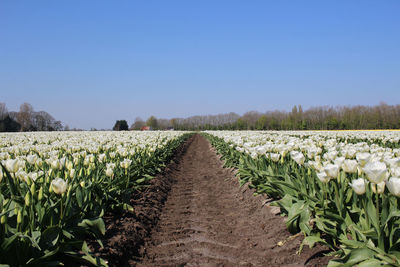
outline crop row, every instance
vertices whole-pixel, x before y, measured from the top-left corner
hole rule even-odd
[[[274,199],[273,205],[280,207],[281,213],[287,216],[286,224],[291,234],[302,232],[305,236],[302,246],[307,245],[312,246],[316,243],[322,243],[331,249],[331,254],[337,256],[328,266],[384,266],[400,266],[400,211],[399,207],[400,187],[400,152],[398,148],[399,132],[388,132],[380,137],[372,132],[369,138],[369,132],[341,132],[339,136],[331,132],[308,132],[300,134],[293,132],[210,132],[204,134],[222,156],[226,166],[237,168],[241,185],[247,183],[260,194],[266,194]],[[385,145],[389,139],[390,147]]]
[[[123,132],[67,133],[38,133],[4,134],[0,135],[0,263],[15,266],[57,265],[67,262],[83,262],[107,266],[106,262],[92,254],[85,240],[96,240],[102,246],[100,238],[105,232],[105,226],[102,217],[106,211],[132,210],[129,201],[133,193],[145,186],[148,181],[165,166],[188,135],[181,132],[159,132],[143,133]]]

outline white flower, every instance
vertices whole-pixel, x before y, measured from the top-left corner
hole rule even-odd
[[[376,193],[380,194],[384,193],[385,185],[385,181],[380,182],[382,183],[375,184],[371,183],[371,188],[374,193]]]
[[[0,183],[2,181],[3,175],[3,171],[1,167],[0,168]]]
[[[395,167],[397,168],[391,168],[391,172],[392,176],[396,177],[400,177],[400,167]]]
[[[120,161],[120,165],[121,167],[126,169],[130,167],[129,166],[131,165],[132,160],[131,160],[127,158],[125,158],[121,163]]]
[[[337,177],[339,173],[339,166],[335,164],[327,164],[324,168],[325,173],[331,178],[337,178]]]
[[[292,158],[295,162],[296,161],[297,164],[302,165],[304,163],[305,159],[304,155],[300,152],[295,152],[297,153],[291,153]]]
[[[113,177],[113,173],[114,175],[113,170],[114,169],[108,168],[107,168],[105,172],[107,176],[112,177]]]
[[[28,174],[24,171],[21,169],[19,169],[15,174],[15,176],[19,179],[23,181],[28,182]]]
[[[69,170],[72,170],[73,168],[73,162],[72,161],[68,161],[66,164],[66,168]]]
[[[385,178],[387,174],[387,170],[386,166],[383,162],[375,161],[374,162],[370,162],[364,166],[363,170],[367,177],[370,182],[377,184],[381,183]]]
[[[52,169],[56,170],[60,168],[60,161],[57,159],[52,159],[50,164]]]
[[[18,171],[19,167],[18,160],[16,159],[9,159],[5,161],[5,166],[7,170],[11,173],[16,173]]]
[[[370,160],[371,154],[366,152],[362,152],[364,153],[358,153],[356,154],[356,158],[359,163],[362,166],[360,167],[364,167],[369,160]]]
[[[270,157],[272,161],[277,162],[278,162],[280,158],[280,154],[276,153],[270,153]]]
[[[387,186],[390,193],[398,197],[400,197],[400,178],[396,177],[391,177],[386,183]]]
[[[34,172],[32,172],[27,175],[34,181],[36,181],[36,180],[38,177],[39,176],[38,173]]]
[[[344,172],[349,173],[355,173],[357,172],[357,168],[358,164],[356,160],[345,160],[342,165],[342,168]]]
[[[317,173],[317,176],[321,182],[325,183],[329,182],[330,178],[325,172],[321,172]]]
[[[38,156],[34,154],[32,155],[28,155],[26,158],[28,162],[29,163],[33,165],[35,164],[38,158]]]
[[[105,154],[100,154],[98,157],[99,162],[103,162],[106,156]]]
[[[391,158],[387,160],[387,161],[391,168],[396,168],[400,167],[400,158],[398,157],[396,158]]]
[[[359,179],[355,179],[350,183],[349,183],[350,185],[353,189],[357,195],[361,195],[365,193],[366,191],[366,183],[365,179],[361,178],[357,178]]]
[[[344,161],[345,161],[345,157],[337,157],[333,162],[341,168]]]
[[[75,175],[75,171],[76,173],[75,169],[71,169],[69,174],[72,179]]]
[[[114,163],[107,163],[106,166],[107,169],[114,169],[116,166],[116,164]]]
[[[240,152],[244,152],[244,148],[238,146],[237,145],[236,150]]]
[[[60,194],[60,195],[66,192],[67,188],[67,182],[60,178],[56,178],[51,182],[51,186],[53,190],[56,194]]]

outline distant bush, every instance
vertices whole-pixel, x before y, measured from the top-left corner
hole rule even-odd
[[[0,132],[16,132],[20,131],[21,127],[21,125],[10,117],[9,115],[6,116],[0,120]]]
[[[117,120],[113,128],[114,131],[119,131],[128,130],[128,124],[126,120]]]

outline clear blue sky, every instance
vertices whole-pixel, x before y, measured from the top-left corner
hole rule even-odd
[[[394,0],[294,1],[176,0],[106,1],[96,0],[62,1],[0,0],[0,102],[5,102],[10,110],[18,110],[21,103],[30,102],[36,110],[44,110],[71,127],[90,128],[111,128],[116,119],[126,119],[130,125],[138,115],[145,119],[151,115],[165,118],[233,112],[241,114],[247,111],[288,110],[295,104],[302,104],[304,108],[320,105],[373,105],[383,101],[389,104],[400,104],[400,1]]]

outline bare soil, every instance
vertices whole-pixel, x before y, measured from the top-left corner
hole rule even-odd
[[[305,247],[300,255],[296,254],[302,239],[301,235],[292,237],[285,227],[284,218],[278,215],[271,207],[265,205],[265,196],[254,197],[252,191],[246,187],[240,188],[233,171],[222,167],[222,162],[205,138],[196,134],[181,149],[176,164],[170,165],[166,172],[153,180],[147,190],[134,197],[132,203],[136,211],[119,215],[110,215],[106,218],[107,232],[104,242],[105,248],[99,251],[98,255],[107,258],[111,266],[281,266],[326,266],[330,258],[322,256],[326,249],[319,246],[312,249]],[[277,246],[280,241],[285,245]]]

